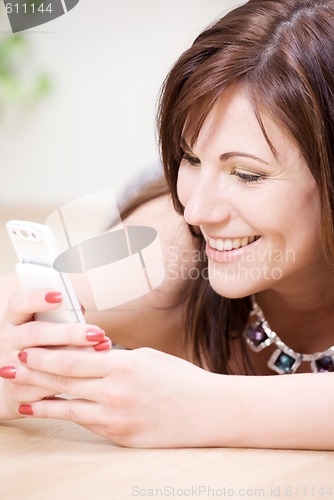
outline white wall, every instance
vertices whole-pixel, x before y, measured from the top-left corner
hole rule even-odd
[[[189,46],[196,35],[211,21],[243,1],[229,0],[82,0],[70,13],[50,23],[25,33],[34,48],[34,63],[37,68],[46,68],[54,81],[53,93],[27,113],[0,120],[0,205],[24,204],[57,206],[78,196],[111,186],[117,194],[131,177],[159,163],[154,131],[155,104],[160,86],[167,72],[180,53]],[[9,29],[8,21],[4,18],[2,34]]]

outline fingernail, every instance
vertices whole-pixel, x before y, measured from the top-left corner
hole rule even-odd
[[[62,300],[62,293],[60,292],[48,292],[45,296],[45,301],[49,303],[60,303]]]
[[[23,363],[27,363],[27,353],[24,351],[20,351],[18,354],[18,359]]]
[[[9,379],[14,379],[16,375],[16,368],[12,366],[6,366],[0,368],[0,375],[2,378]]]
[[[33,409],[31,405],[25,404],[21,404],[18,408],[18,410],[19,414],[24,415],[30,416],[33,415]]]
[[[86,334],[86,338],[88,341],[97,342],[101,342],[105,340],[105,333],[103,330],[100,330],[96,331],[87,331]]]
[[[110,350],[111,346],[111,342],[110,339],[108,339],[104,341],[99,343],[99,344],[93,346],[93,348],[97,351],[103,351]]]
[[[84,316],[85,312],[86,314],[86,310],[85,308],[81,303],[80,305],[81,310]]]

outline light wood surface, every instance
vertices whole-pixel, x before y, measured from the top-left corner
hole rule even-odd
[[[329,500],[334,497],[334,452],[238,449],[131,449],[115,446],[105,440],[74,424],[60,421],[26,419],[17,421],[3,422],[0,426],[0,500],[25,499],[56,500],[84,500],[88,499],[123,500],[138,498],[200,498],[204,499],[219,498],[319,498]]]

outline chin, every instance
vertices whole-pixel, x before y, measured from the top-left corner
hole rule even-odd
[[[218,294],[226,298],[233,299],[237,299],[244,298],[264,290],[268,287],[263,285],[263,283],[253,282],[245,282],[237,280],[232,280],[229,282],[223,282],[220,280],[211,280],[209,277],[210,284],[213,290]]]
[[[208,276],[211,287],[220,295],[227,298],[236,299],[246,297],[275,287],[282,278],[282,269],[278,268],[273,269],[266,263],[256,266],[252,263],[241,266],[234,265],[222,266],[209,262],[208,269]],[[276,280],[276,273],[278,278]]]

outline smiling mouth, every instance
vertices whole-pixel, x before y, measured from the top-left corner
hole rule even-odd
[[[257,235],[253,236],[248,236],[231,239],[219,239],[207,238],[208,243],[211,248],[220,251],[230,251],[245,247],[258,240],[262,236]]]

